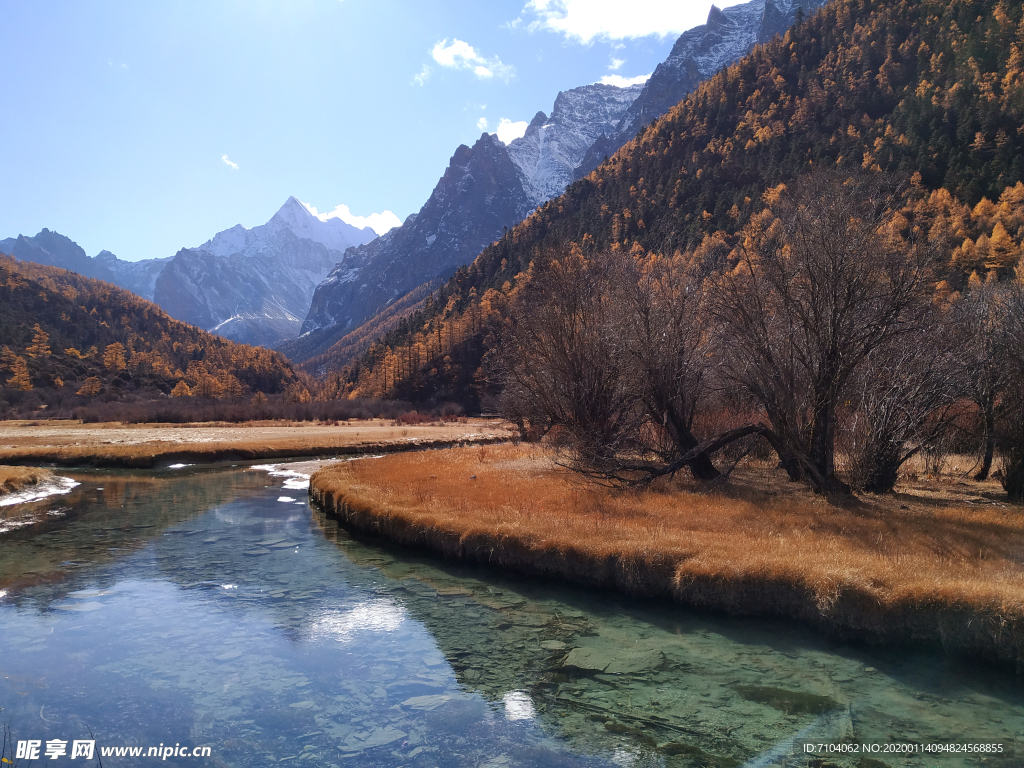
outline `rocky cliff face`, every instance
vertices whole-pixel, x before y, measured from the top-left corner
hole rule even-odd
[[[297,335],[315,288],[343,257],[342,253],[310,240],[298,237],[286,228],[263,240],[259,248],[223,256],[204,249],[181,249],[155,280],[155,300],[171,316],[234,340],[271,347]]]
[[[519,222],[533,207],[522,186],[518,169],[507,148],[496,136],[485,134],[471,147],[460,145],[451,159],[448,167],[419,213],[371,243],[347,250],[343,260],[317,288],[301,333],[316,335],[303,341],[304,358],[318,354],[367,319],[410,290],[434,278],[449,276],[457,267],[472,260],[482,248],[495,240],[505,228]],[[290,355],[292,345],[284,345],[280,349]]]
[[[701,82],[748,53],[757,44],[766,42],[776,35],[784,33],[796,20],[798,12],[808,15],[824,4],[823,0],[753,0],[722,10],[712,5],[707,22],[682,34],[675,44],[668,58],[657,67],[635,100],[626,111],[616,129],[597,138],[585,154],[574,173],[574,178],[582,178],[637,134],[639,130],[666,112],[690,93]]]

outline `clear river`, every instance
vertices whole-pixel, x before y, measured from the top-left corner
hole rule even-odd
[[[882,649],[843,643],[791,622],[731,618],[507,576],[354,539],[309,505],[302,479],[245,466],[171,468],[142,472],[63,472],[81,483],[73,491],[30,504],[31,522],[0,534],[0,723],[11,740],[40,742],[38,765],[145,766],[394,766],[511,768],[521,766],[860,766],[1021,766],[1024,762],[1024,679],[1009,670],[951,658],[932,648]],[[999,744],[1002,752],[922,752],[926,744]],[[95,741],[95,759],[71,758],[74,740]]]

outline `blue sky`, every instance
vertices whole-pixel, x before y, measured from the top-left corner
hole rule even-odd
[[[705,21],[711,1],[612,0],[337,0],[67,1],[5,0],[0,7],[5,46],[0,88],[3,184],[0,193],[0,238],[36,233],[44,226],[73,238],[92,256],[104,248],[130,260],[171,255],[239,222],[248,228],[265,222],[291,194],[325,213],[345,204],[356,217],[391,211],[402,219],[420,209],[459,143],[472,144],[484,131],[531,119],[538,110],[549,111],[558,91],[612,77],[631,78],[649,74],[666,55],[680,32]]]

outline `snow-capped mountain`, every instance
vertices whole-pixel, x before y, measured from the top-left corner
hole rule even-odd
[[[351,246],[365,244],[377,236],[370,228],[358,229],[334,217],[322,222],[294,197],[290,197],[266,224],[247,229],[239,225],[220,232],[201,246],[179,250],[155,280],[154,300],[172,316],[229,338],[247,343],[274,346],[297,335],[316,288],[345,257],[344,251]]]
[[[586,152],[600,136],[616,132],[624,114],[644,88],[641,84],[624,88],[606,84],[592,84],[557,94],[550,117],[539,111],[529,125],[524,136],[514,140],[508,146],[509,155],[519,170],[524,188],[532,208],[560,194],[573,179],[574,171],[582,161]]]
[[[824,4],[823,0],[752,0],[723,10],[713,5],[706,23],[685,32],[678,39],[666,60],[659,64],[633,103],[626,111],[616,129],[596,138],[578,165],[573,178],[582,178],[634,136],[640,130],[687,96],[702,81],[746,55],[757,44],[767,42],[777,34],[782,34],[796,22],[798,12],[808,15]]]
[[[471,261],[484,247],[501,236],[504,228],[515,225],[539,204],[563,192],[581,158],[595,138],[613,129],[641,89],[641,85],[624,88],[596,83],[558,94],[550,117],[541,112],[535,116],[524,136],[506,146],[496,136],[485,133],[472,147],[459,146],[430,197],[418,213],[374,242],[348,251],[343,262],[318,286],[301,331],[312,336],[281,346],[285,353],[303,360],[320,352],[407,292],[428,281],[449,276],[458,267]]]
[[[312,213],[292,195],[267,223],[250,229],[237,225],[221,232],[194,250],[203,250],[218,256],[228,256],[238,253],[249,254],[258,252],[282,230],[287,229],[298,238],[310,240],[321,244],[332,250],[343,252],[350,247],[363,244],[377,236],[370,228],[359,229],[335,217],[322,221]]]

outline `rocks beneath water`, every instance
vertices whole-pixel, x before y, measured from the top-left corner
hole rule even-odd
[[[842,705],[830,697],[773,687],[750,685],[739,685],[734,688],[745,700],[766,705],[790,715],[819,715],[839,709]]]
[[[589,647],[578,647],[569,652],[561,666],[568,671],[586,674],[601,672],[608,674],[632,674],[649,673],[661,667],[665,662],[664,654],[658,649],[630,650],[623,650],[612,647],[605,648]]]

